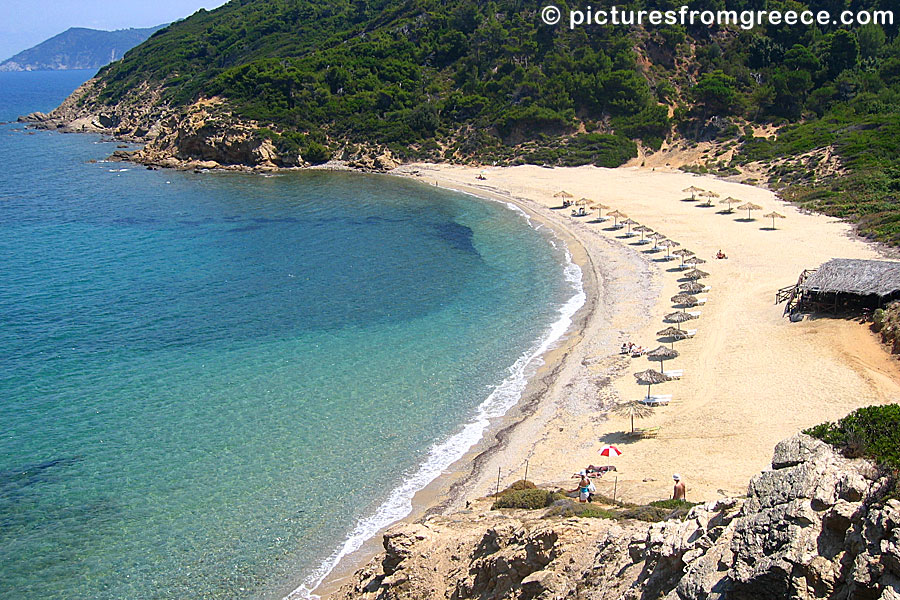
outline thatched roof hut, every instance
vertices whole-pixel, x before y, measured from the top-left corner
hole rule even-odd
[[[890,261],[847,259],[832,259],[821,266],[802,283],[801,288],[804,292],[836,294],[850,294],[864,296],[874,295],[880,298],[886,298],[900,293],[900,262]]]

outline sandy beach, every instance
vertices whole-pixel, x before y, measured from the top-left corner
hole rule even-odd
[[[489,169],[483,182],[476,179],[480,169],[440,165],[415,165],[405,168],[421,180],[464,191],[502,196],[539,213],[574,237],[589,256],[582,266],[593,269],[597,284],[596,310],[577,333],[578,339],[530,416],[506,433],[503,448],[482,462],[467,487],[468,496],[492,492],[500,469],[501,486],[523,477],[527,459],[530,480],[540,483],[566,482],[571,473],[590,464],[616,464],[618,476],[601,480],[601,490],[638,502],[664,498],[671,493],[672,473],[680,473],[687,483],[690,500],[744,494],[749,477],[766,467],[774,444],[803,428],[843,416],[858,406],[900,401],[900,365],[881,346],[865,324],[822,317],[791,324],[775,301],[776,289],[793,284],[803,269],[814,268],[833,257],[883,259],[877,248],[853,235],[850,226],[823,215],[805,214],[764,189],[678,172],[662,172],[636,168],[606,169],[592,167],[547,169],[533,166]],[[684,369],[683,379],[654,386],[653,393],[672,394],[672,402],[636,424],[640,427],[660,427],[657,438],[637,440],[623,434],[631,428],[628,419],[607,413],[611,402],[640,398],[647,388],[636,383],[633,373],[660,365],[645,358],[626,358],[617,352],[624,341],[655,349],[661,343],[655,332],[667,326],[662,317],[675,310],[669,298],[679,292],[678,261],[656,261],[662,253],[649,253],[621,230],[610,231],[611,222],[593,223],[594,216],[573,218],[553,195],[562,190],[600,202],[669,237],[708,261],[701,268],[711,275],[702,281],[711,287],[699,318],[685,325],[698,330],[695,338],[674,343],[681,356],[664,364],[666,369]],[[747,211],[725,214],[717,198],[711,208],[683,200],[690,185],[763,206],[746,222]],[[624,454],[610,462],[596,453],[605,442],[618,445]],[[771,230],[771,220],[761,216],[775,209],[786,217]],[[720,249],[728,255],[727,261],[714,259]]]
[[[885,259],[880,249],[854,235],[849,225],[823,215],[803,213],[765,189],[677,171],[642,168],[546,168],[527,166],[483,169],[450,165],[418,164],[402,166],[393,173],[450,189],[514,203],[565,240],[583,272],[587,300],[565,339],[548,353],[520,403],[443,476],[416,496],[410,520],[464,509],[466,501],[492,493],[500,476],[500,489],[528,473],[528,480],[544,485],[574,486],[570,474],[591,464],[614,464],[618,471],[596,482],[600,492],[638,503],[670,497],[674,472],[685,479],[689,501],[744,495],[750,477],[767,467],[775,443],[811,425],[840,418],[860,406],[900,401],[900,364],[882,347],[866,325],[843,319],[815,318],[793,323],[783,316],[784,305],[775,305],[775,291],[796,282],[800,273],[835,257]],[[656,438],[638,439],[629,435],[630,421],[609,411],[613,404],[646,396],[647,387],[638,385],[632,373],[660,366],[657,361],[620,355],[624,341],[652,349],[664,343],[655,333],[668,325],[663,316],[677,310],[670,300],[682,282],[677,260],[661,261],[666,251],[656,252],[611,227],[613,221],[595,222],[596,210],[586,217],[573,217],[553,195],[563,190],[607,205],[673,240],[707,261],[700,267],[710,275],[701,281],[710,287],[699,317],[683,327],[698,330],[692,339],[674,342],[680,356],[665,363],[665,369],[683,369],[683,378],[652,387],[653,394],[672,394],[672,401],[635,425],[659,429]],[[380,537],[346,559],[317,591],[325,597],[380,546]],[[719,200],[729,196],[764,207],[747,218],[747,211],[725,214]],[[720,194],[710,208],[681,190],[693,186]],[[615,444],[624,454],[610,461],[597,452],[605,443]],[[761,216],[774,210],[788,217],[771,229],[772,221]],[[728,260],[715,259],[718,249],[727,254]]]

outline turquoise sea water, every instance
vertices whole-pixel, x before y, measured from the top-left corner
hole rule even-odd
[[[31,132],[12,122],[0,128],[0,598],[278,598],[311,587],[342,554],[409,509],[409,498],[479,438],[489,418],[503,413],[517,398],[536,352],[561,334],[581,300],[577,269],[567,263],[565,249],[510,207],[383,176],[314,172],[273,176],[149,171],[133,165],[99,162],[116,148],[97,136]],[[54,106],[91,73],[0,73],[0,121]]]

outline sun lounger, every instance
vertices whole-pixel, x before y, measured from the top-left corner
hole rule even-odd
[[[698,310],[699,311],[688,311],[688,314],[696,318],[697,317],[701,316],[702,312]]]
[[[707,302],[708,298],[707,296],[698,296],[697,298],[696,296],[697,304],[699,305],[703,305]]]
[[[650,428],[636,428],[632,434],[634,437],[643,438],[654,438],[658,436],[661,427],[652,427]]]
[[[660,406],[664,406],[668,405],[672,398],[671,394],[666,395],[655,395],[648,397],[643,398],[641,401],[645,405],[653,407]]]
[[[696,329],[689,329],[691,330],[686,330],[685,333],[688,338],[693,338],[696,334],[698,330]]]
[[[670,378],[676,379],[680,379],[684,373],[684,369],[678,369],[676,370],[668,370],[662,372]]]

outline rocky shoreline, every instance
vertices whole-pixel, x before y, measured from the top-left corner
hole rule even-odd
[[[114,105],[107,105],[100,101],[101,85],[97,78],[88,81],[77,89],[58,107],[49,113],[33,112],[17,120],[34,128],[70,133],[91,133],[108,135],[119,141],[143,144],[143,148],[133,151],[118,150],[111,155],[110,160],[132,162],[154,168],[170,168],[182,170],[214,169],[235,171],[268,172],[306,168],[347,169],[375,172],[386,172],[398,166],[401,162],[386,149],[365,146],[342,154],[340,160],[332,160],[322,165],[311,165],[298,151],[292,153],[280,152],[270,139],[260,134],[261,124],[236,118],[219,98],[201,99],[183,109],[177,110],[170,107],[163,101],[160,90],[145,84],[126,99]]]
[[[599,600],[657,598],[673,600],[777,598],[821,598],[900,599],[900,500],[883,500],[893,483],[866,460],[845,458],[824,443],[801,433],[776,445],[771,468],[752,478],[745,498],[723,498],[693,507],[686,517],[652,524],[594,518],[545,517],[545,511],[490,511],[489,499],[456,514],[430,517],[421,523],[396,525],[384,535],[384,552],[361,570],[331,598],[335,600],[444,598],[492,600],[537,598]]]

